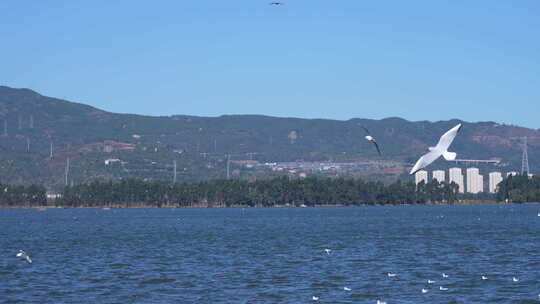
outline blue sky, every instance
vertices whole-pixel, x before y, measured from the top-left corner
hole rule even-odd
[[[540,128],[540,1],[357,1],[284,0],[285,6],[269,6],[269,1],[248,0],[216,1],[34,1],[2,0],[0,4],[0,36],[0,85],[31,88],[42,94],[87,104],[113,112],[158,115],[180,114],[210,116],[226,114],[260,114],[287,117],[324,118],[345,120],[355,117],[377,119],[396,116],[411,120],[444,120],[455,118],[471,121],[492,121]]]

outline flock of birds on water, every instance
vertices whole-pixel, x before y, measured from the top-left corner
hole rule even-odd
[[[29,263],[33,263],[32,262],[31,258],[21,249],[15,256]],[[419,291],[423,294],[427,294],[431,290],[427,288],[423,288]],[[386,273],[387,277],[392,278],[398,275],[395,273],[389,272]],[[323,251],[329,256],[333,250],[329,248],[325,248]],[[449,288],[443,286],[439,286],[439,291],[449,291]],[[429,279],[427,281],[427,285],[431,285],[437,282],[437,281]],[[320,300],[320,296],[313,295],[311,299],[314,301]],[[353,290],[350,287],[344,286],[343,291],[349,292]],[[387,301],[377,300],[376,304],[387,304]],[[443,272],[441,275],[443,279],[449,277],[449,275]],[[480,280],[488,280],[488,276],[482,275]],[[512,277],[512,282],[519,282],[519,279],[516,277]],[[540,293],[538,297],[540,300]],[[540,212],[539,215],[540,217]]]
[[[397,273],[387,272],[386,275],[387,277],[392,278],[397,277]],[[427,288],[422,288],[421,290],[420,288],[420,293],[425,294],[429,293],[431,289]],[[428,279],[426,283],[429,285],[433,285],[438,281],[434,280]],[[449,291],[449,287],[439,286],[439,291]],[[311,296],[311,300],[316,301],[320,300],[320,296],[316,295]],[[330,255],[332,250],[329,248],[325,248],[323,251],[328,255]],[[376,304],[387,304],[387,301],[378,300],[377,299]],[[353,290],[349,287],[345,286],[344,288],[343,286],[343,291],[346,291],[349,292]],[[444,279],[449,278],[449,275],[445,273],[441,273],[442,278]],[[512,282],[517,283],[515,282],[519,282],[519,280],[516,276],[512,277]],[[479,278],[482,280],[488,280],[488,276],[483,275]],[[538,298],[540,299],[540,294],[538,294]],[[540,217],[540,212],[539,215]]]

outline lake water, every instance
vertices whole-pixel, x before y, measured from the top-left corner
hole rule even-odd
[[[99,209],[47,210],[0,210],[0,303],[375,303],[379,300],[391,303],[540,303],[540,205],[477,205],[473,206],[410,206],[388,207],[180,209],[114,209],[107,211]],[[32,265],[15,256],[19,249],[24,249],[33,260]],[[387,272],[395,273],[396,277],[388,277]],[[440,285],[449,289],[441,292]],[[437,282],[428,285],[427,279]],[[324,248],[332,249],[328,255]]]

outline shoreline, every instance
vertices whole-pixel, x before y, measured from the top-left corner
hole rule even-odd
[[[224,205],[208,205],[204,204],[189,206],[163,205],[162,206],[148,205],[127,206],[121,205],[99,206],[79,206],[75,207],[69,206],[0,206],[0,210],[26,210],[35,209],[38,211],[45,211],[51,209],[103,209],[104,211],[108,211],[112,209],[181,209],[226,208],[301,208],[330,207],[369,207],[392,206],[453,206],[476,205],[489,205],[532,204],[540,204],[540,202],[529,202],[521,203],[490,201],[471,201],[467,200],[450,204],[448,203],[436,203],[414,204],[368,204],[364,203],[360,204],[319,204],[312,206],[288,204],[278,204],[270,206],[266,206],[259,204],[254,206],[244,205],[232,205],[228,206]]]

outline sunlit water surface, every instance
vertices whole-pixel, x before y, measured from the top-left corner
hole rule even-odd
[[[53,210],[0,210],[0,303],[314,303],[313,296],[319,297],[318,303],[375,303],[379,300],[391,303],[540,303],[540,205],[479,205],[475,206],[413,206],[391,207],[179,209],[113,209],[109,211],[97,209]],[[19,249],[24,249],[33,260],[31,265],[15,256]],[[441,292],[440,285],[449,289]],[[428,285],[427,280],[437,281]]]

